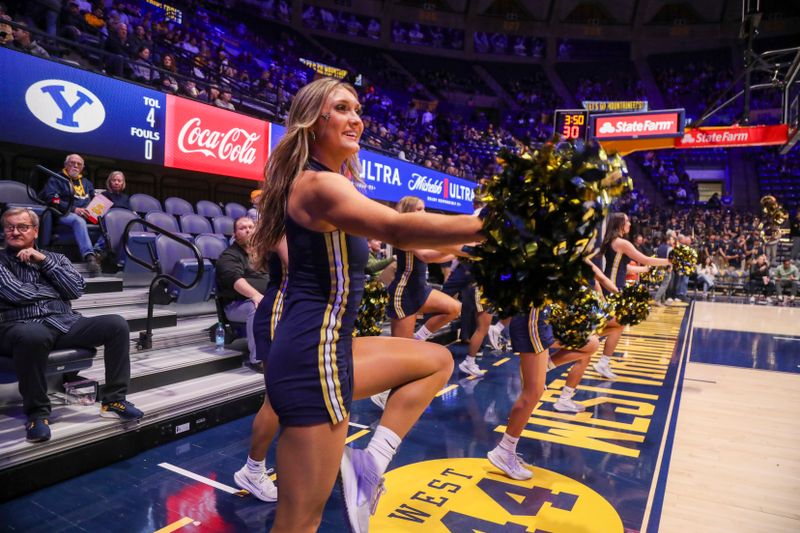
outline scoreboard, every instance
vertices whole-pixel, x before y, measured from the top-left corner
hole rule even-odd
[[[554,133],[559,135],[563,140],[586,140],[588,121],[588,111],[584,110],[555,110],[555,117]]]

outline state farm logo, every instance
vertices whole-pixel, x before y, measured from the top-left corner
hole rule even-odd
[[[648,133],[673,133],[676,129],[676,122],[674,119],[662,120],[651,120],[647,119],[643,120],[637,119],[621,119],[613,123],[610,121],[604,122],[598,130],[599,134],[609,134],[620,133],[625,134]]]
[[[750,136],[748,131],[734,131],[727,130],[723,131],[697,131],[693,133],[686,133],[681,140],[681,144],[708,143],[737,143],[749,141]]]
[[[96,95],[84,87],[75,83],[63,80],[48,79],[37,82],[29,87],[25,95],[25,101],[28,108],[35,117],[48,126],[58,130],[70,133],[85,133],[93,131],[100,127],[106,118],[106,114],[103,104]]]
[[[691,133],[687,132],[687,134],[686,132],[681,140],[681,143],[694,143],[695,141],[694,137]]]
[[[177,143],[180,151],[186,153],[200,153],[207,157],[248,165],[252,165],[256,161],[257,155],[257,148],[253,145],[261,138],[259,134],[249,132],[242,128],[235,127],[225,132],[217,131],[202,127],[201,118],[195,117],[187,121],[181,129],[178,136]]]
[[[438,195],[442,193],[444,185],[442,180],[435,180],[421,175],[417,173],[412,173],[411,179],[408,183],[408,189],[411,191],[420,191]]]

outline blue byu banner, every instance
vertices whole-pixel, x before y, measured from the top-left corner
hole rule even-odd
[[[0,99],[3,103],[3,118],[6,126],[0,129],[0,141],[51,148],[60,150],[163,165],[166,95],[146,88],[0,47]]]

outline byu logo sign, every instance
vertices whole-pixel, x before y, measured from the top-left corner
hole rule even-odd
[[[30,86],[26,92],[25,99],[27,107],[36,118],[48,126],[61,131],[72,133],[87,133],[99,128],[104,122],[106,115],[105,109],[99,98],[89,90],[80,85],[64,80],[49,79],[37,82]]]

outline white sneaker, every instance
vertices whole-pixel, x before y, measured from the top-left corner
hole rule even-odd
[[[493,350],[500,350],[503,348],[503,344],[501,337],[501,330],[500,330],[494,326],[489,326],[487,335],[489,343]]]
[[[267,502],[276,502],[278,495],[278,489],[265,470],[257,474],[252,473],[245,465],[234,474],[234,481],[239,488],[247,490],[251,494],[260,500]]]
[[[370,516],[375,513],[381,495],[386,492],[383,482],[384,478],[377,473],[374,461],[370,455],[363,449],[355,449],[345,445],[340,470],[341,488],[345,503],[345,507],[352,531],[356,533],[368,533]]]
[[[549,371],[555,368],[556,368],[556,366],[553,362],[550,356],[548,354],[547,363],[547,371]]]
[[[755,297],[753,296],[752,295],[749,299],[749,303],[752,304],[756,303],[755,302]]]
[[[671,298],[667,298],[665,302],[667,305],[671,305],[675,300],[674,300]]]
[[[518,455],[505,450],[499,446],[488,452],[487,456],[492,465],[503,471],[506,475],[513,479],[520,480],[527,480],[533,478],[533,473],[525,467],[526,465]]]
[[[482,377],[487,371],[480,369],[476,363],[471,363],[466,360],[459,364],[459,369],[463,372],[472,376],[478,377]]]
[[[569,398],[560,397],[554,404],[554,409],[560,412],[566,412],[577,413],[585,411],[586,407],[580,403],[576,402]]]
[[[389,395],[391,391],[391,389],[385,391],[371,396],[370,398],[372,402],[382,410],[384,410]]]
[[[610,363],[602,363],[599,361],[593,364],[594,370],[604,377],[608,379],[615,379],[619,377],[612,372],[610,367]]]

